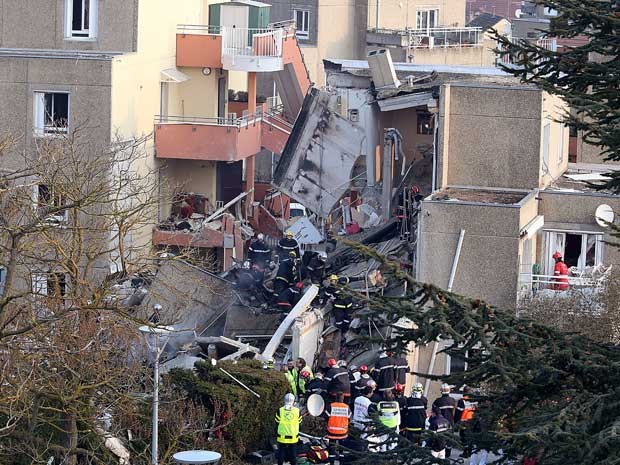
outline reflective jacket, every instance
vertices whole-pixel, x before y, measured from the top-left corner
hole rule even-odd
[[[324,380],[317,378],[315,378],[305,383],[305,393],[309,396],[313,394],[317,394],[322,395],[326,390],[326,384]]]
[[[429,421],[429,429],[434,433],[444,433],[450,430],[451,426],[450,422],[444,417],[440,415],[434,415]],[[443,451],[446,447],[446,441],[442,438],[434,435],[429,442],[429,445],[433,451],[438,452]]]
[[[477,406],[477,403],[469,401],[470,400],[465,397],[459,400],[456,408],[455,421],[458,422],[464,422],[472,420],[474,417]]]
[[[296,386],[297,384],[295,374],[296,369],[293,372],[289,370],[287,370],[284,374],[291,387],[291,391],[293,395],[297,396],[297,390]]]
[[[326,412],[328,418],[327,425],[327,437],[330,439],[344,439],[347,437],[348,433],[349,418],[352,416],[348,405],[340,402],[332,402]]]
[[[263,266],[271,259],[271,254],[272,252],[268,245],[263,241],[259,240],[254,240],[250,245],[248,251],[248,259],[253,263]]]
[[[421,431],[425,428],[427,403],[429,403],[425,397],[418,398],[414,397],[408,397],[406,401],[404,412],[403,425],[405,430],[410,431]]]
[[[400,408],[398,402],[394,401],[382,401],[378,403],[379,421],[385,426],[389,428],[398,428],[401,422],[400,413]]]
[[[330,394],[336,393],[340,391],[346,394],[350,394],[351,390],[348,372],[345,368],[335,367],[331,367],[328,371],[325,376],[325,381],[329,384],[327,389]]]
[[[283,259],[279,264],[278,271],[275,279],[285,282],[288,286],[299,280],[299,270],[297,265],[296,260],[290,259]]]
[[[358,396],[354,402],[353,422],[354,426],[363,431],[370,425],[372,424],[372,420],[369,414],[369,410],[373,404],[369,398],[365,396]]]
[[[440,410],[443,417],[452,425],[454,424],[454,417],[456,405],[456,400],[448,394],[443,394],[433,402],[433,406],[437,406]]]
[[[306,365],[301,369],[296,369],[294,377],[296,382],[297,392],[300,394],[306,394],[306,380],[301,376],[301,372],[306,371],[311,374],[309,379],[310,381],[313,377],[312,371],[310,367]]]
[[[280,256],[286,257],[292,251],[296,252],[297,258],[301,257],[300,256],[300,251],[298,242],[293,238],[290,239],[286,237],[284,237],[278,241],[278,249]]]
[[[298,442],[299,426],[302,420],[298,408],[294,407],[288,409],[284,407],[281,407],[276,415],[276,422],[278,423],[277,434],[277,442],[285,444],[292,444]]]
[[[402,357],[398,357],[394,359],[395,371],[396,382],[405,386],[406,382],[406,375],[409,371],[409,367],[406,358]]]
[[[395,378],[394,361],[392,357],[386,356],[381,356],[375,365],[373,373],[375,377],[379,391],[384,391],[393,389],[395,386]]]

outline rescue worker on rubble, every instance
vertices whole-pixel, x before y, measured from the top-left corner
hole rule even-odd
[[[339,463],[341,463],[340,457],[339,444],[341,440],[345,440],[348,436],[349,420],[351,417],[351,412],[349,407],[345,402],[343,392],[337,392],[335,401],[331,402],[325,412],[327,419],[327,423],[326,427],[327,431],[327,437],[329,441],[329,461],[330,465],[334,465],[337,458]]]
[[[325,277],[327,254],[324,252],[319,252],[311,257],[306,267],[307,272],[307,276],[313,284],[321,286]]]
[[[279,294],[276,300],[276,307],[280,313],[288,313],[300,300],[303,288],[303,283],[299,282],[292,286],[287,288]]]
[[[348,284],[348,278],[332,275],[330,278],[330,286],[326,291],[326,295],[333,300],[332,304],[335,321],[335,326],[340,330],[342,335],[344,335],[348,329],[350,324],[353,305],[352,297],[341,287]]]
[[[285,458],[291,465],[297,465],[297,445],[299,438],[299,426],[302,420],[300,413],[298,408],[294,406],[295,396],[289,392],[284,398],[284,406],[279,409],[276,415],[276,421],[278,425],[277,430],[277,441],[278,445],[277,458],[278,465],[284,465]]]
[[[286,258],[290,252],[295,252],[297,257],[301,257],[299,244],[290,230],[287,230],[285,233],[283,238],[279,240],[278,245],[278,254],[281,260]]]
[[[309,385],[312,380],[312,376],[311,372],[303,370],[299,373],[297,385],[298,390],[298,394],[301,402],[305,404],[307,398],[312,394],[308,390]]]
[[[325,375],[325,380],[327,383],[327,392],[331,399],[335,398],[338,392],[343,392],[346,399],[350,398],[351,390],[348,372],[346,368],[340,367],[335,359],[331,358],[328,361],[328,365],[329,369]]]
[[[326,383],[323,378],[323,373],[319,372],[315,374],[314,378],[310,380],[305,382],[306,397],[308,397],[313,394],[318,394],[325,398],[326,390]]]
[[[299,270],[296,252],[290,251],[287,258],[283,259],[279,262],[278,270],[274,282],[274,292],[276,296],[292,285],[296,282],[301,281],[299,278]]]
[[[282,365],[282,371],[291,388],[291,391],[296,398],[297,396],[297,387],[296,375],[297,377],[294,361],[289,360],[286,365],[287,366]]]
[[[557,291],[569,290],[568,269],[567,265],[564,262],[561,253],[556,251],[552,257],[555,261],[553,283],[554,281],[553,289]]]
[[[296,377],[298,392],[305,392],[305,386],[306,380],[300,375],[305,372],[308,373],[308,380],[312,379],[312,370],[307,364],[304,358],[300,357],[296,360],[296,369],[297,373]]]
[[[377,383],[379,393],[384,393],[393,389],[396,383],[395,377],[394,362],[391,351],[382,351],[373,370],[372,375]]]
[[[248,258],[252,264],[257,266],[264,271],[271,259],[272,249],[268,246],[264,240],[264,235],[261,233],[259,233],[254,241],[252,241],[249,247],[248,252]]]
[[[428,406],[428,401],[423,395],[423,387],[421,383],[415,383],[413,387],[411,396],[406,399],[406,404],[404,413],[402,416],[402,431],[405,437],[415,444],[419,445],[422,432],[425,428],[426,419],[427,417],[426,410]]]

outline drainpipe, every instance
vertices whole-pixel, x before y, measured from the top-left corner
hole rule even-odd
[[[431,192],[436,192],[437,170],[437,135],[438,131],[437,116],[436,112],[433,116],[433,128],[434,126],[433,135],[433,152],[432,175],[432,181]]]

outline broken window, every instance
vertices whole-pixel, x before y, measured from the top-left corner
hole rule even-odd
[[[66,223],[68,220],[68,209],[58,209],[66,205],[66,201],[60,193],[54,191],[50,186],[44,184],[40,184],[35,187],[34,197],[35,195],[35,205],[39,214],[44,215],[49,212],[45,219],[49,222],[56,223]]]
[[[603,235],[601,234],[568,231],[564,232],[546,231],[545,239],[546,243],[546,262],[547,266],[546,275],[553,275],[555,263],[552,256],[556,251],[560,253],[568,267],[574,267],[581,271],[588,267],[597,266],[602,264],[603,250]]]
[[[430,112],[418,111],[417,114],[417,134],[426,135],[432,135],[434,130],[433,116]]]
[[[34,92],[34,128],[36,136],[41,136],[67,133],[68,129],[69,113],[69,94],[65,92]]]
[[[296,22],[296,35],[298,38],[308,40],[310,27],[309,26],[309,20],[310,12],[307,10],[294,10],[294,18]]]
[[[96,37],[97,15],[97,6],[98,0],[65,0],[66,20],[66,38],[81,39],[91,39]]]

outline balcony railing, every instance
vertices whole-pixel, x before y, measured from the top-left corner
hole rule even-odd
[[[221,26],[201,25],[197,25],[183,24],[177,26],[177,34],[186,34],[209,35],[219,35],[221,32]]]
[[[185,124],[202,125],[219,126],[234,127],[240,129],[263,119],[262,109],[253,114],[244,114],[243,116],[239,117],[233,114],[226,117],[209,117],[179,116],[157,115],[155,117],[155,124]]]
[[[482,45],[483,35],[483,30],[479,27],[433,27],[435,28],[413,29],[408,28],[400,30],[384,29],[371,29],[369,32],[377,34],[396,35],[402,36],[406,38],[410,48],[425,48],[429,49],[434,48],[467,47],[478,47]]]
[[[259,28],[244,28],[222,27],[223,44],[221,53],[232,57],[241,56],[282,57],[282,47],[283,29]]]
[[[528,273],[521,273],[519,280],[519,299],[540,295],[550,296],[557,291],[584,290],[593,291],[597,291],[604,287],[605,283],[608,281],[611,270],[611,266],[606,268],[602,266],[596,274],[583,272],[579,275],[572,274],[568,276],[557,277],[553,275],[548,275]]]

